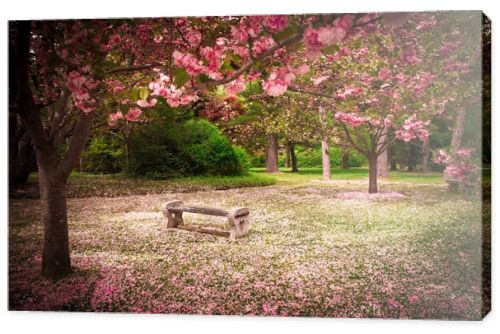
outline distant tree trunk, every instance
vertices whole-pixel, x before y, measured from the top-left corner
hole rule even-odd
[[[380,154],[377,159],[377,174],[378,176],[387,177],[389,172],[388,171],[389,167],[388,154],[387,149],[384,149]],[[385,143],[387,135],[387,129],[388,128],[384,127],[381,134],[377,144],[377,150],[384,143]]]
[[[428,163],[429,157],[429,147],[428,149],[429,144],[429,140],[427,137],[423,142],[423,147],[422,154],[423,158],[422,163],[422,172],[424,173],[428,173],[429,171],[429,167]]]
[[[375,154],[370,154],[368,158],[369,162],[369,193],[376,193],[378,192],[377,181],[377,160],[378,160]]]
[[[285,155],[285,161],[284,166],[285,168],[289,168],[290,166],[290,149],[289,145],[286,146]]]
[[[349,151],[347,150],[343,150],[342,155],[342,169],[344,170],[348,170],[349,168]]]
[[[386,151],[388,152],[388,156],[390,163],[390,171],[397,171],[397,161],[396,161],[394,149],[390,149],[390,148]]]
[[[408,150],[407,163],[407,171],[411,172],[415,171],[416,167],[417,160],[416,157],[418,153],[417,146],[410,143],[409,146]]]
[[[295,147],[293,142],[289,142],[288,144],[290,155],[292,169],[291,172],[298,172],[297,157],[295,151]]]
[[[328,140],[325,135],[322,139],[321,143],[322,149],[322,172],[323,180],[330,180],[331,178],[331,167],[329,151],[328,142]],[[319,114],[320,122],[323,128],[326,127],[327,123],[326,118],[326,113],[323,107],[319,106]]]
[[[326,180],[330,180],[331,178],[331,168],[329,151],[328,142],[326,138],[324,138],[321,143],[322,145],[322,169],[323,179]]]
[[[451,152],[453,155],[459,149],[462,143],[465,125],[466,113],[466,106],[462,106],[458,108],[456,117],[454,130],[453,132],[450,146]]]
[[[278,143],[277,136],[274,134],[269,134],[267,137],[268,142],[266,160],[266,172],[269,173],[277,173],[279,172],[278,163]]]

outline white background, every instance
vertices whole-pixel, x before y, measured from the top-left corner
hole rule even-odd
[[[7,21],[17,19],[132,17],[245,14],[279,14],[337,12],[452,10],[483,10],[493,21],[493,110],[496,110],[497,85],[499,74],[496,65],[498,61],[498,44],[497,23],[500,19],[499,0],[477,0],[473,1],[457,0],[432,0],[400,1],[390,0],[369,1],[285,0],[210,0],[202,1],[186,0],[182,1],[124,0],[111,1],[81,0],[54,1],[50,0],[3,0],[0,5],[0,33],[1,58],[0,103],[1,109],[0,128],[2,132],[0,139],[1,179],[2,185],[0,215],[1,219],[0,240],[0,329],[2,333],[107,333],[147,333],[151,332],[170,333],[182,332],[225,333],[229,332],[258,333],[274,332],[299,333],[339,332],[388,333],[445,333],[500,332],[499,294],[496,289],[499,285],[498,264],[499,234],[496,227],[499,219],[493,219],[493,311],[481,322],[415,321],[356,319],[268,318],[153,315],[64,313],[46,312],[7,312],[7,273],[8,198],[7,157]],[[493,146],[498,148],[500,137],[494,134],[500,130],[500,121],[493,111]],[[499,157],[494,155],[493,200],[497,198],[498,181],[496,175]],[[493,205],[493,216],[498,218],[498,207]]]

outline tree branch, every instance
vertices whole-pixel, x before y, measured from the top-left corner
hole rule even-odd
[[[354,148],[367,157],[369,156],[368,152],[364,149],[363,149],[354,142],[348,130],[346,125],[343,123],[341,123],[342,127],[347,138]]]
[[[82,114],[72,134],[70,141],[68,150],[65,156],[59,165],[56,172],[61,178],[66,179],[69,175],[78,162],[80,156],[86,145],[92,126],[94,116],[96,112],[90,112],[89,114],[83,113]]]

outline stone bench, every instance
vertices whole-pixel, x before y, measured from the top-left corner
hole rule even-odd
[[[232,240],[242,237],[248,234],[250,226],[250,218],[249,220],[250,211],[248,208],[244,207],[230,209],[229,211],[218,209],[196,206],[184,205],[182,201],[177,200],[173,200],[164,203],[161,208],[167,228],[175,228],[203,233],[211,234],[228,237]],[[183,212],[195,213],[216,216],[227,217],[230,228],[229,231],[186,225],[184,225],[183,217],[182,216]]]
[[[462,180],[454,179],[445,179],[445,180],[448,184],[448,191],[451,192],[458,192],[460,187],[458,186],[463,185],[464,191],[466,193],[473,193],[475,188],[475,185]]]

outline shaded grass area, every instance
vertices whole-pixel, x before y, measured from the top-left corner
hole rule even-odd
[[[124,174],[109,174],[99,175],[73,172],[68,180],[67,193],[68,198],[76,198],[97,196],[106,197],[111,197],[133,195],[140,195],[181,192],[190,192],[206,190],[220,190],[236,188],[268,186],[276,183],[275,178],[266,175],[250,172],[249,174],[241,176],[207,176],[187,177],[164,180],[159,180],[139,178],[134,178]],[[26,187],[11,193],[11,197],[24,198],[36,198],[39,196],[37,175],[35,172],[30,178]]]
[[[491,208],[475,197],[447,193],[445,184],[431,178],[428,182],[382,182],[387,190],[406,194],[404,198],[395,200],[371,199],[342,200],[342,193],[365,190],[365,185],[356,177],[327,183],[313,182],[319,175],[313,170],[302,174],[285,173],[274,175],[279,182],[271,187],[200,191],[188,193],[158,194],[109,198],[85,198],[68,200],[70,235],[74,275],[55,284],[38,276],[43,228],[38,222],[40,212],[38,199],[15,199],[10,201],[9,238],[10,309],[27,309],[177,313],[402,318],[479,319],[481,315],[481,259],[482,231],[481,214]],[[159,211],[161,203],[173,196],[188,203],[214,207],[248,206],[251,211],[252,227],[248,237],[232,242],[224,238],[165,228]],[[225,219],[191,214],[185,214],[186,224],[226,228]]]

